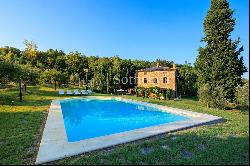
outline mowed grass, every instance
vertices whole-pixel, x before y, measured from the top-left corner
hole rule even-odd
[[[18,93],[18,89],[14,87],[12,88],[4,89],[0,89],[0,147],[0,165],[11,164],[33,164],[34,160],[36,154],[39,137],[39,131],[41,127],[43,121],[46,116],[47,110],[49,107],[50,101],[57,95],[52,89],[46,88],[28,87],[26,93],[23,98],[24,102],[19,102]],[[11,105],[12,101],[14,101],[14,105]]]
[[[223,117],[226,122],[213,125],[194,128],[187,130],[159,136],[118,146],[114,148],[88,153],[53,162],[50,164],[81,164],[79,165],[90,164],[94,165],[101,164],[217,164],[249,164],[249,113],[236,110],[226,110],[210,109],[203,106],[198,102],[196,98],[188,98],[181,101],[162,101],[151,99],[144,99],[132,96],[122,96],[124,97],[174,107],[192,110],[198,112],[206,113]],[[24,98],[23,102],[18,102],[18,92],[17,88],[0,89],[0,126],[0,164],[33,164],[38,149],[37,145],[39,141],[41,127],[47,112],[51,100],[57,98],[57,93],[52,88],[38,87],[28,87],[28,91]],[[11,106],[11,100],[15,101],[15,105]]]

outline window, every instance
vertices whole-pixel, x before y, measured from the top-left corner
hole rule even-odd
[[[153,81],[153,83],[157,83],[157,78],[154,78]]]
[[[168,81],[167,82],[167,77],[164,77],[163,79],[163,83],[167,83]]]
[[[144,78],[144,82],[146,85],[147,81],[147,78]]]

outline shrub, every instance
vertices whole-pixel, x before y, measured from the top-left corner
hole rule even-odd
[[[160,88],[158,87],[154,87],[153,92],[156,96],[156,98],[160,99],[159,98]]]
[[[236,98],[236,102],[238,105],[240,107],[244,109],[249,109],[249,82],[246,82],[243,86],[239,86],[236,88],[236,92],[235,94]]]
[[[140,97],[138,96],[145,98],[143,97],[147,97],[148,94],[149,96],[149,90],[145,88],[141,87],[137,87],[135,88],[137,97]]]
[[[216,86],[212,92],[212,98],[211,107],[217,108],[224,109],[227,101],[225,95],[226,97],[226,94],[224,90],[225,89],[220,86],[217,86],[217,88]]]
[[[136,92],[136,95],[137,97],[141,96],[143,88],[141,87],[137,87],[135,88]]]
[[[141,89],[140,92],[140,96],[144,98],[145,98],[145,89]]]
[[[222,87],[218,86],[213,89],[211,87],[209,84],[205,84],[199,89],[198,93],[200,102],[207,105],[207,107],[219,108],[221,109],[225,108],[226,101],[225,96],[225,94]]]
[[[211,100],[211,96],[212,92],[211,87],[210,88],[209,84],[204,84],[206,85],[201,86],[198,91],[198,95],[199,99],[200,102],[207,105],[208,108],[209,106],[209,104]]]
[[[135,87],[135,91],[137,98],[139,95],[139,88],[137,87]]]
[[[167,98],[166,89],[163,89],[162,91],[162,95],[165,101]]]
[[[149,89],[145,89],[144,93],[145,91],[145,97],[148,98],[149,96]]]
[[[163,92],[162,91],[159,95],[160,100],[161,99],[164,99],[165,101],[165,97]]]
[[[171,89],[167,89],[166,92],[166,99],[170,100],[172,95],[172,90]]]

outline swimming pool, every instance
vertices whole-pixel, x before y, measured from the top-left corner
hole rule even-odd
[[[64,100],[60,102],[68,141],[73,142],[82,140],[92,138],[123,132],[141,128],[159,125],[177,121],[189,119],[187,117],[165,112],[157,108],[151,106],[147,106],[139,103],[130,102],[126,102],[121,100],[112,99],[107,100],[89,99],[71,99],[69,100]]]
[[[60,159],[67,157],[97,150],[153,136],[181,130],[202,125],[220,122],[223,118],[215,116],[201,113],[193,112],[189,110],[178,109],[160,105],[117,97],[88,96],[83,98],[80,97],[57,100],[53,100],[50,106],[39,149],[36,160],[36,164],[40,164]]]

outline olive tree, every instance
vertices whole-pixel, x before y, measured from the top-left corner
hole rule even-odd
[[[42,83],[50,83],[54,84],[54,88],[56,91],[57,85],[57,84],[66,83],[68,79],[68,75],[65,73],[55,70],[57,69],[52,69],[50,70],[45,70],[40,77],[41,84]]]

